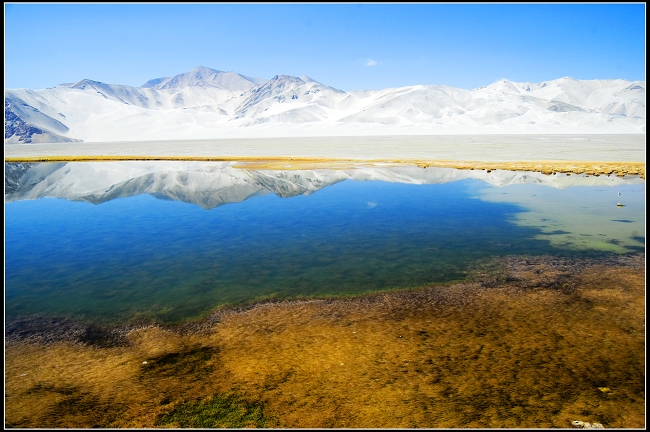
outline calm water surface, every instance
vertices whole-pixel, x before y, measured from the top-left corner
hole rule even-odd
[[[370,168],[342,171],[249,171],[224,163],[111,162],[55,164],[5,165],[5,312],[7,321],[34,313],[83,318],[108,322],[125,322],[137,316],[170,323],[207,314],[217,306],[271,297],[286,298],[352,294],[462,280],[477,262],[496,256],[516,254],[594,255],[645,250],[645,181],[637,179],[511,173],[410,168]]]

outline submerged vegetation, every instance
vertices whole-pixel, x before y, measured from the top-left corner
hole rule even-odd
[[[607,428],[645,428],[645,254],[587,259],[512,257],[484,263],[465,283],[367,295],[355,298],[267,302],[241,310],[224,309],[193,326],[166,327],[147,325],[132,328],[121,342],[102,336],[98,345],[86,332],[71,340],[30,339],[26,333],[5,343],[5,426],[25,428],[72,427],[142,428],[147,427],[312,427],[414,427],[445,428],[570,427],[573,420],[602,423]],[[97,328],[90,335],[104,335]]]
[[[264,416],[262,406],[258,404],[245,402],[232,393],[227,395],[217,395],[207,401],[192,401],[180,404],[168,413],[159,415],[154,422],[154,426],[168,426],[186,428],[219,428],[272,427],[276,425],[274,421]]]

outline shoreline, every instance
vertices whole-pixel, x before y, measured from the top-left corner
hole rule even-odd
[[[235,168],[279,170],[332,169],[347,169],[363,166],[380,166],[384,167],[403,166],[450,168],[465,170],[501,170],[539,172],[550,175],[557,173],[594,175],[615,175],[621,177],[628,175],[637,175],[645,180],[645,162],[572,161],[552,161],[548,160],[532,161],[497,161],[493,162],[464,160],[397,159],[359,159],[337,158],[293,157],[263,156],[181,156],[113,155],[77,155],[75,156],[31,156],[5,157],[5,163],[77,162],[140,161],[190,161],[213,162],[240,162]]]
[[[5,162],[52,162],[145,160],[242,162],[253,168],[278,170],[293,169],[346,169],[361,165],[440,167],[463,169],[529,171],[551,174],[555,172],[594,175],[639,175],[645,179],[645,133],[635,134],[493,134],[350,136],[238,138],[62,143],[5,144]]]
[[[135,326],[124,332],[123,343],[95,343],[86,337],[100,334],[97,329],[70,329],[72,338],[48,341],[24,340],[11,342],[5,334],[6,425],[10,427],[153,427],[192,400],[205,400],[235,392],[247,402],[259,405],[277,427],[378,427],[570,427],[573,420],[603,423],[607,427],[644,428],[644,363],[645,253],[593,258],[509,256],[487,264],[462,283],[336,299],[272,301],[219,310],[206,318],[173,327],[157,325]],[[175,423],[170,427],[188,427]]]
[[[304,299],[299,298],[251,300],[242,304],[228,304],[218,306],[204,318],[192,318],[179,323],[165,323],[152,321],[133,323],[101,323],[61,316],[53,316],[37,314],[19,317],[5,323],[5,345],[66,343],[81,344],[107,348],[128,345],[126,334],[144,328],[156,328],[182,335],[203,334],[210,331],[212,327],[219,324],[224,316],[245,314],[260,308],[288,308],[299,307],[309,304],[371,304],[391,297],[398,298],[424,292],[448,289],[462,289],[493,288],[497,286],[518,285],[527,288],[557,289],[561,280],[570,275],[577,274],[589,268],[598,266],[613,267],[639,267],[640,263],[645,264],[645,253],[627,253],[625,254],[613,254],[599,257],[525,256],[515,255],[492,259],[485,271],[472,270],[466,280],[446,283],[433,283],[414,287],[357,294],[346,294],[338,296],[327,296]],[[561,267],[562,274],[553,274],[551,279],[540,278],[528,273],[525,278],[513,276],[524,268],[529,269],[533,262],[546,267]]]

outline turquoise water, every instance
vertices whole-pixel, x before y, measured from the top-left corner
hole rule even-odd
[[[193,203],[173,199],[162,193],[139,193],[95,203],[59,198],[16,199],[5,203],[5,312],[7,321],[31,314],[66,316],[109,322],[127,322],[135,317],[170,323],[204,315],[219,306],[270,297],[288,298],[352,294],[462,280],[476,262],[492,257],[515,254],[603,254],[605,250],[561,248],[548,240],[548,225],[536,227],[529,216],[523,224],[517,221],[533,210],[516,203],[490,198],[490,193],[509,190],[470,178],[439,184],[419,184],[345,179],[309,193],[283,198],[269,192],[253,192],[248,199],[207,209]],[[644,205],[609,223],[613,226],[644,223]],[[616,191],[644,204],[645,184],[618,185]],[[624,250],[631,252],[644,249],[645,233],[635,230],[620,235],[633,244]],[[537,185],[562,196],[564,190]],[[195,187],[186,179],[184,188]]]

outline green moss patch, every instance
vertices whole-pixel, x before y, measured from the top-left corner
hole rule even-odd
[[[231,394],[229,395],[216,395],[211,400],[186,402],[176,406],[172,411],[158,416],[155,422],[155,426],[168,426],[186,428],[221,428],[272,427],[277,426],[277,421],[264,415],[262,405],[241,400],[237,395]]]

